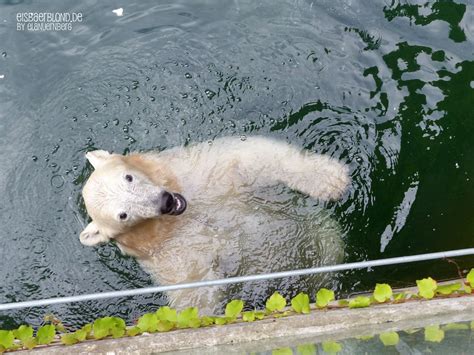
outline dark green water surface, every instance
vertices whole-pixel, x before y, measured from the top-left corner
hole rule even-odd
[[[28,1],[0,0],[0,303],[150,286],[151,280],[133,258],[123,256],[113,244],[94,249],[81,246],[78,236],[88,219],[79,193],[90,171],[83,154],[96,147],[121,152],[167,148],[228,135],[266,135],[341,159],[349,165],[353,183],[342,200],[327,206],[343,228],[346,262],[472,247],[474,242],[474,5],[471,1],[321,0],[262,1],[220,0],[114,2],[110,1]],[[83,323],[101,315],[119,315],[129,321],[167,301],[162,295],[125,298],[0,313],[0,328],[26,322],[38,325],[46,312],[53,312],[66,324]],[[401,286],[428,275],[438,280],[458,276],[457,265],[445,260],[337,274],[333,286],[341,296],[372,288],[377,281]],[[17,12],[54,12],[83,13],[82,22],[72,24],[72,31],[17,31]],[[457,258],[460,270],[474,267],[474,258]],[[124,7],[124,16],[118,17],[111,10]],[[297,293],[299,286],[290,284],[287,289]]]

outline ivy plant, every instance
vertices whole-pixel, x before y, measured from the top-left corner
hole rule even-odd
[[[244,302],[240,300],[232,300],[226,305],[224,316],[200,316],[197,307],[191,307],[178,312],[174,309],[166,306],[161,307],[155,312],[143,314],[134,325],[127,326],[124,320],[118,317],[103,317],[74,331],[68,332],[62,323],[52,315],[45,316],[45,324],[35,331],[31,326],[21,325],[18,329],[10,330],[0,330],[0,353],[9,350],[32,349],[39,345],[47,345],[57,341],[65,345],[71,345],[79,343],[87,339],[101,339],[109,337],[116,338],[127,336],[135,336],[143,333],[166,332],[177,329],[194,328],[227,324],[235,322],[253,322],[264,319],[270,316],[276,318],[292,314],[307,314],[311,312],[310,299],[308,294],[301,292],[291,299],[289,308],[285,298],[280,293],[275,292],[267,299],[264,310],[244,311]],[[448,297],[454,294],[471,293],[474,285],[474,268],[467,274],[465,283],[452,283],[439,286],[436,281],[430,277],[416,281],[418,289],[418,293],[403,292],[394,294],[389,284],[376,284],[372,296],[358,296],[354,298],[338,300],[338,307],[359,308],[369,307],[372,303],[397,302],[406,302],[416,298],[430,299],[437,296]],[[469,327],[465,324],[460,325],[430,326],[425,328],[425,340],[431,342],[439,342],[443,340],[445,331],[451,329],[465,329]],[[333,290],[322,288],[316,294],[315,310],[327,308],[331,302],[335,300],[335,295]],[[398,344],[400,338],[396,332],[389,332],[378,335],[381,341],[385,346],[392,346]],[[340,352],[342,348],[341,344],[334,342],[326,342],[321,345],[326,353],[335,353]],[[303,347],[298,347],[298,351],[304,353],[312,351],[315,346],[310,344]],[[288,348],[276,349],[283,354],[288,352]],[[474,330],[474,321],[471,326]]]

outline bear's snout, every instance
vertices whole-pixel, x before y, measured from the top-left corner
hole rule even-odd
[[[184,197],[180,194],[176,193],[171,193],[164,190],[161,197],[161,213],[171,215],[179,215],[183,213],[187,207],[187,203]]]
[[[174,199],[172,194],[166,191],[163,191],[161,199],[161,213],[163,214],[167,214],[171,212],[173,208],[174,203]]]

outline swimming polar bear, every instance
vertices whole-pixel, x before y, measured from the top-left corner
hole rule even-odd
[[[302,213],[295,213],[287,202],[267,203],[268,198],[259,197],[266,187],[281,184],[320,200],[334,200],[342,196],[349,182],[348,167],[329,157],[305,151],[284,142],[262,137],[249,137],[245,139],[229,137],[185,147],[177,147],[157,153],[134,153],[124,156],[99,150],[87,153],[86,158],[95,169],[82,190],[87,211],[93,221],[80,233],[80,242],[88,247],[114,240],[124,253],[136,257],[144,269],[149,272],[157,283],[165,285],[257,273],[279,271],[341,262],[343,254],[340,227],[320,208],[315,215],[306,208]],[[203,312],[211,314],[219,310],[225,297],[222,287],[174,290],[168,293],[171,305],[177,308],[196,306]]]

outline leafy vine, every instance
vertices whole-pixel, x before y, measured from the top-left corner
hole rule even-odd
[[[65,345],[72,345],[90,339],[96,339],[130,337],[145,333],[166,332],[178,329],[203,327],[228,324],[236,322],[252,322],[271,317],[278,318],[294,314],[308,314],[313,310],[344,307],[353,308],[363,308],[374,304],[406,302],[411,299],[431,299],[436,296],[446,297],[452,295],[472,294],[472,289],[474,285],[474,268],[467,274],[465,282],[457,282],[439,286],[436,281],[429,277],[416,281],[417,287],[417,293],[403,292],[394,294],[389,284],[377,284],[371,296],[358,296],[354,298],[335,301],[334,291],[323,288],[317,292],[315,305],[311,305],[309,295],[302,292],[290,300],[289,308],[286,299],[280,294],[276,292],[266,300],[265,310],[243,311],[245,303],[241,300],[233,300],[226,305],[224,316],[199,316],[198,308],[192,307],[185,309],[180,312],[164,305],[155,312],[142,315],[134,325],[127,326],[124,320],[118,317],[107,317],[99,318],[75,331],[67,331],[60,321],[52,317],[46,318],[47,324],[37,329],[35,334],[33,327],[26,325],[21,325],[18,329],[10,330],[0,330],[0,353],[10,350],[32,349],[40,345],[46,345],[59,341]],[[444,336],[444,330],[436,326],[425,327],[425,338],[429,341],[441,341]],[[394,332],[380,334],[380,340],[386,345],[394,345],[398,343],[398,334]],[[335,342],[327,342],[323,344],[324,351],[335,353],[341,351],[341,345]]]

